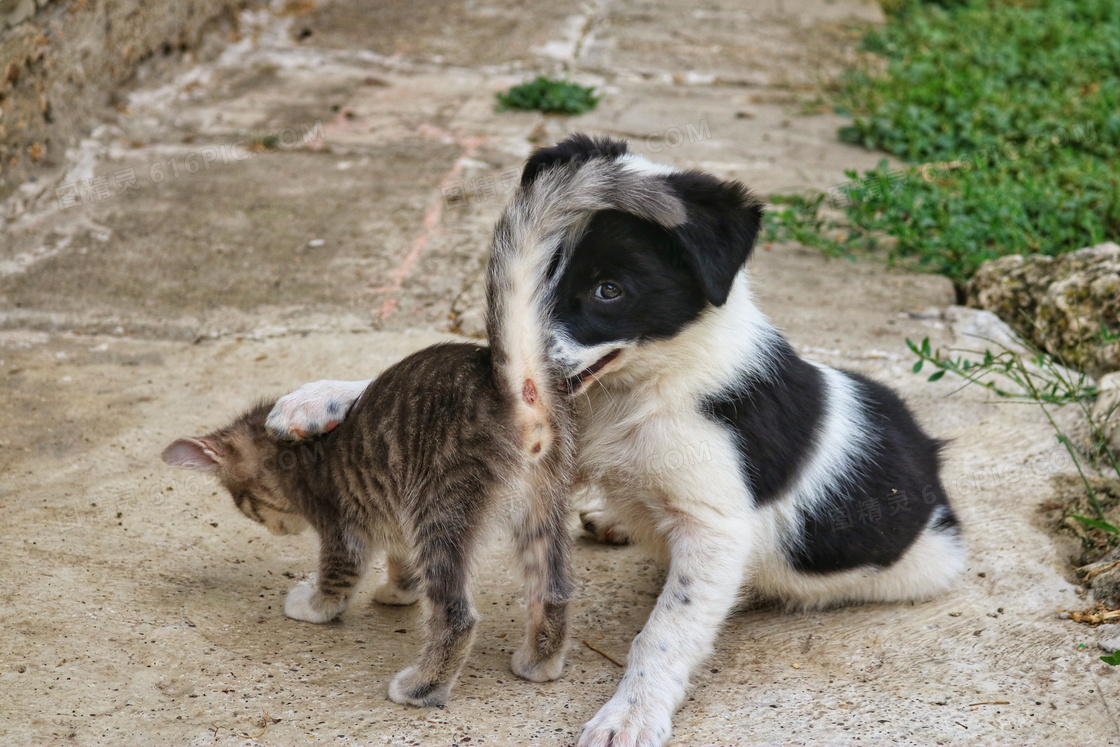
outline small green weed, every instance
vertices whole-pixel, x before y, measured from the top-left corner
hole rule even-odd
[[[1006,401],[1035,404],[1041,409],[1055,433],[1057,439],[1069,453],[1098,517],[1073,516],[1079,522],[1111,534],[1120,534],[1120,529],[1105,521],[1105,512],[1085,472],[1089,467],[1111,469],[1120,479],[1120,468],[1116,456],[1109,447],[1107,436],[1101,429],[1099,420],[1092,417],[1090,407],[1099,394],[1096,387],[1086,375],[1069,369],[1053,356],[1023,343],[1028,356],[999,342],[985,338],[980,339],[994,346],[995,352],[990,348],[980,351],[956,348],[931,350],[928,336],[919,344],[906,340],[908,347],[918,358],[913,367],[914,373],[920,373],[927,362],[936,369],[928,378],[932,383],[951,373],[964,380],[962,386],[977,385],[987,389]],[[1089,456],[1083,455],[1058,425],[1051,413],[1050,408],[1070,404],[1077,405],[1090,427],[1092,442]]]
[[[540,76],[534,80],[511,88],[507,92],[497,94],[499,112],[511,109],[528,110],[537,110],[547,113],[582,114],[593,109],[600,99],[594,93],[594,89],[564,80],[555,80]]]

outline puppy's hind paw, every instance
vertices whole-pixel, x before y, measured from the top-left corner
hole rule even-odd
[[[612,520],[605,511],[587,511],[580,513],[581,524],[586,532],[600,543],[616,545],[627,545],[630,541],[630,536],[625,526]]]

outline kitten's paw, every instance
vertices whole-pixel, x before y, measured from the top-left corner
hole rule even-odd
[[[526,641],[513,655],[511,665],[512,672],[520,678],[535,682],[544,682],[558,679],[563,672],[565,656],[564,651],[548,659],[541,659],[530,642]]]
[[[389,581],[386,581],[374,590],[372,596],[375,601],[381,604],[396,606],[405,606],[413,604],[418,601],[421,595],[419,591],[413,590],[409,591],[400,589],[397,585]]]
[[[630,705],[628,696],[622,697],[617,693],[583,728],[577,743],[577,747],[662,747],[668,740],[671,734],[671,713],[645,709]]]
[[[452,684],[433,682],[421,675],[417,666],[412,666],[402,671],[395,676],[389,687],[389,698],[397,703],[419,707],[442,707],[447,702]]]
[[[329,622],[343,612],[338,604],[325,604],[314,583],[304,582],[290,590],[285,601],[285,613],[289,618],[319,624]]]
[[[605,511],[593,511],[580,512],[581,523],[586,532],[599,542],[608,544],[621,545],[629,544],[630,536],[625,526],[611,519]]]
[[[349,408],[365,388],[366,382],[348,382],[324,380],[304,385],[278,400],[266,420],[266,427],[273,436],[286,439],[296,439],[307,438],[327,432],[336,427],[344,418]]]

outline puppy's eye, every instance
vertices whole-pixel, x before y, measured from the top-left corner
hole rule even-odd
[[[595,297],[600,300],[610,301],[615,300],[623,295],[623,289],[616,283],[607,281],[600,284],[595,291]]]

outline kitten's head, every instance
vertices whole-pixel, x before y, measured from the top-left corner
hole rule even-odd
[[[181,438],[170,444],[162,454],[163,461],[173,466],[208,473],[214,473],[232,496],[238,509],[248,517],[262,524],[273,534],[282,535],[299,533],[308,525],[285,494],[278,478],[278,470],[286,465],[287,445],[283,445],[267,434],[264,423],[273,403],[259,405],[241,416],[229,425],[199,438]]]

